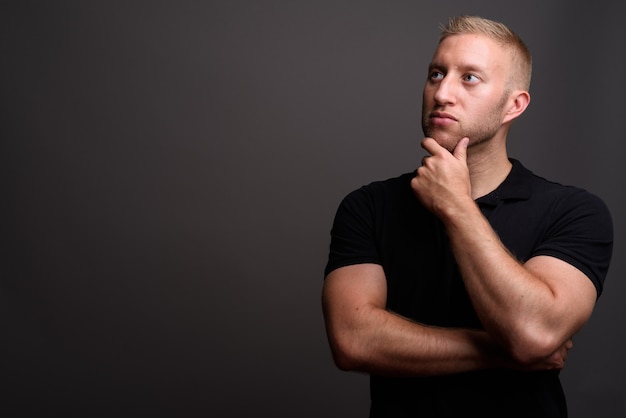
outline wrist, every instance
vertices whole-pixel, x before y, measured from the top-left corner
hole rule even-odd
[[[444,224],[452,226],[457,225],[461,225],[469,223],[473,223],[473,220],[483,218],[481,211],[475,201],[469,197],[463,198],[459,198],[434,208],[434,211],[438,217]]]

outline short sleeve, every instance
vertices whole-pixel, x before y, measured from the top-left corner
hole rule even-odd
[[[375,219],[373,201],[366,188],[363,187],[347,195],[340,204],[336,212],[331,232],[331,238],[328,261],[324,271],[325,275],[338,268],[353,264],[370,263],[381,264],[379,253],[376,246],[375,233]]]
[[[555,221],[550,227],[544,240],[536,249],[533,255],[546,255],[555,257],[567,262],[579,269],[588,276],[596,288],[598,296],[602,293],[604,283],[609,267],[612,255],[613,241],[613,227],[611,215],[605,203],[596,196],[578,188],[574,193],[564,196],[555,207]]]

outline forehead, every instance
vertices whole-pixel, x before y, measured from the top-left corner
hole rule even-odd
[[[467,68],[487,71],[496,70],[505,70],[511,61],[510,51],[507,51],[504,46],[485,35],[477,34],[462,34],[460,35],[453,35],[446,38],[439,44],[432,59],[431,66],[450,68],[466,69]]]

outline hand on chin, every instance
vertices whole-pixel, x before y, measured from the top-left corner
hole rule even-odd
[[[438,130],[434,130],[425,136],[433,138],[441,147],[446,148],[449,152],[453,152],[459,142],[463,137],[463,136],[453,134],[445,132]]]

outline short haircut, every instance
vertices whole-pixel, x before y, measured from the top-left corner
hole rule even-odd
[[[441,32],[439,43],[450,36],[464,34],[479,34],[484,35],[497,42],[506,48],[511,48],[512,52],[514,73],[510,75],[509,82],[512,88],[529,91],[532,71],[532,57],[529,50],[519,35],[512,31],[505,25],[499,22],[476,16],[470,16],[464,15],[450,18],[448,25],[441,25]]]

